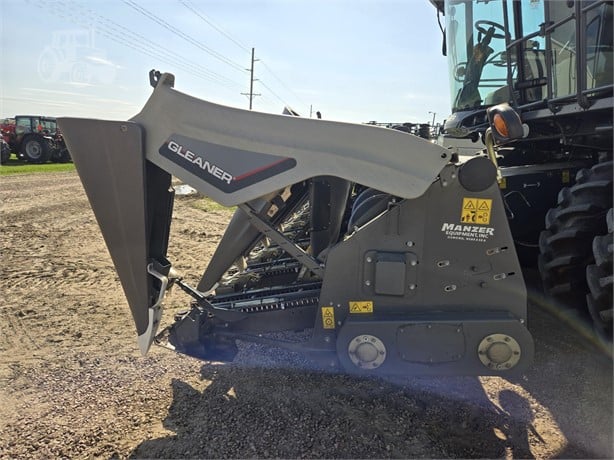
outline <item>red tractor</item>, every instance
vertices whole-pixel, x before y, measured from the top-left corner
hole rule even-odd
[[[17,115],[14,120],[8,119],[1,126],[3,140],[8,144],[10,151],[16,153],[17,157],[31,163],[43,163],[48,161],[59,162],[69,162],[71,159],[61,134],[57,127],[56,119],[52,117],[21,115]],[[3,153],[2,158],[2,163],[6,162],[10,156]]]

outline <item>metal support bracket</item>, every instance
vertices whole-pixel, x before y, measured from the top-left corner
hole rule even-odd
[[[159,280],[161,284],[157,300],[148,310],[148,323],[146,331],[142,334],[138,336],[138,345],[143,356],[146,355],[155,337],[160,321],[162,314],[162,304],[169,282],[168,277],[161,274],[155,270],[153,262],[147,265],[147,272]]]
[[[264,219],[253,209],[248,205],[244,203],[237,205],[246,215],[251,225],[258,229],[262,234],[276,243],[291,256],[310,270],[316,275],[322,278],[324,274],[324,269],[317,260],[308,254],[291,241]]]

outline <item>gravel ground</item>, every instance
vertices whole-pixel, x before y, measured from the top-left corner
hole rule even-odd
[[[351,377],[320,371],[296,354],[268,349],[252,344],[242,344],[234,364],[202,362],[155,347],[146,358],[138,354],[134,327],[113,267],[75,172],[10,176],[0,178],[1,219],[0,342],[0,458],[254,458],[612,458],[612,359],[584,328],[573,328],[548,313],[548,300],[539,294],[535,273],[526,273],[531,293],[530,328],[536,340],[536,362],[522,378],[425,378],[385,379]],[[190,284],[196,284],[229,218],[228,211],[196,209],[197,197],[177,198],[169,257]],[[169,298],[166,321],[189,300],[178,290]]]

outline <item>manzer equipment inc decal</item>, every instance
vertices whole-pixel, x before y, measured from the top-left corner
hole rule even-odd
[[[249,186],[291,169],[296,165],[296,159],[267,154],[236,149],[190,138],[173,133],[158,150],[161,155],[215,187],[226,193],[231,193]]]
[[[460,219],[460,223],[449,223],[443,222],[441,230],[450,239],[467,241],[484,242],[490,237],[494,236],[495,228],[487,226],[490,222],[492,203],[492,199],[467,198],[463,198]]]

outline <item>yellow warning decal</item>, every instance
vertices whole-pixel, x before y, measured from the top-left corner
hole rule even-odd
[[[500,189],[506,189],[507,187],[507,182],[505,177],[504,177],[499,181],[499,185]]]
[[[373,301],[349,301],[349,313],[373,313]]]
[[[461,214],[461,222],[466,223],[472,223],[486,225],[490,223],[490,218],[492,206],[492,199],[463,198],[463,202]]]
[[[568,170],[563,170],[561,174],[562,183],[569,183],[570,181],[570,171]]]
[[[323,328],[326,329],[334,329],[335,327],[334,308],[332,307],[321,307],[322,313]]]

